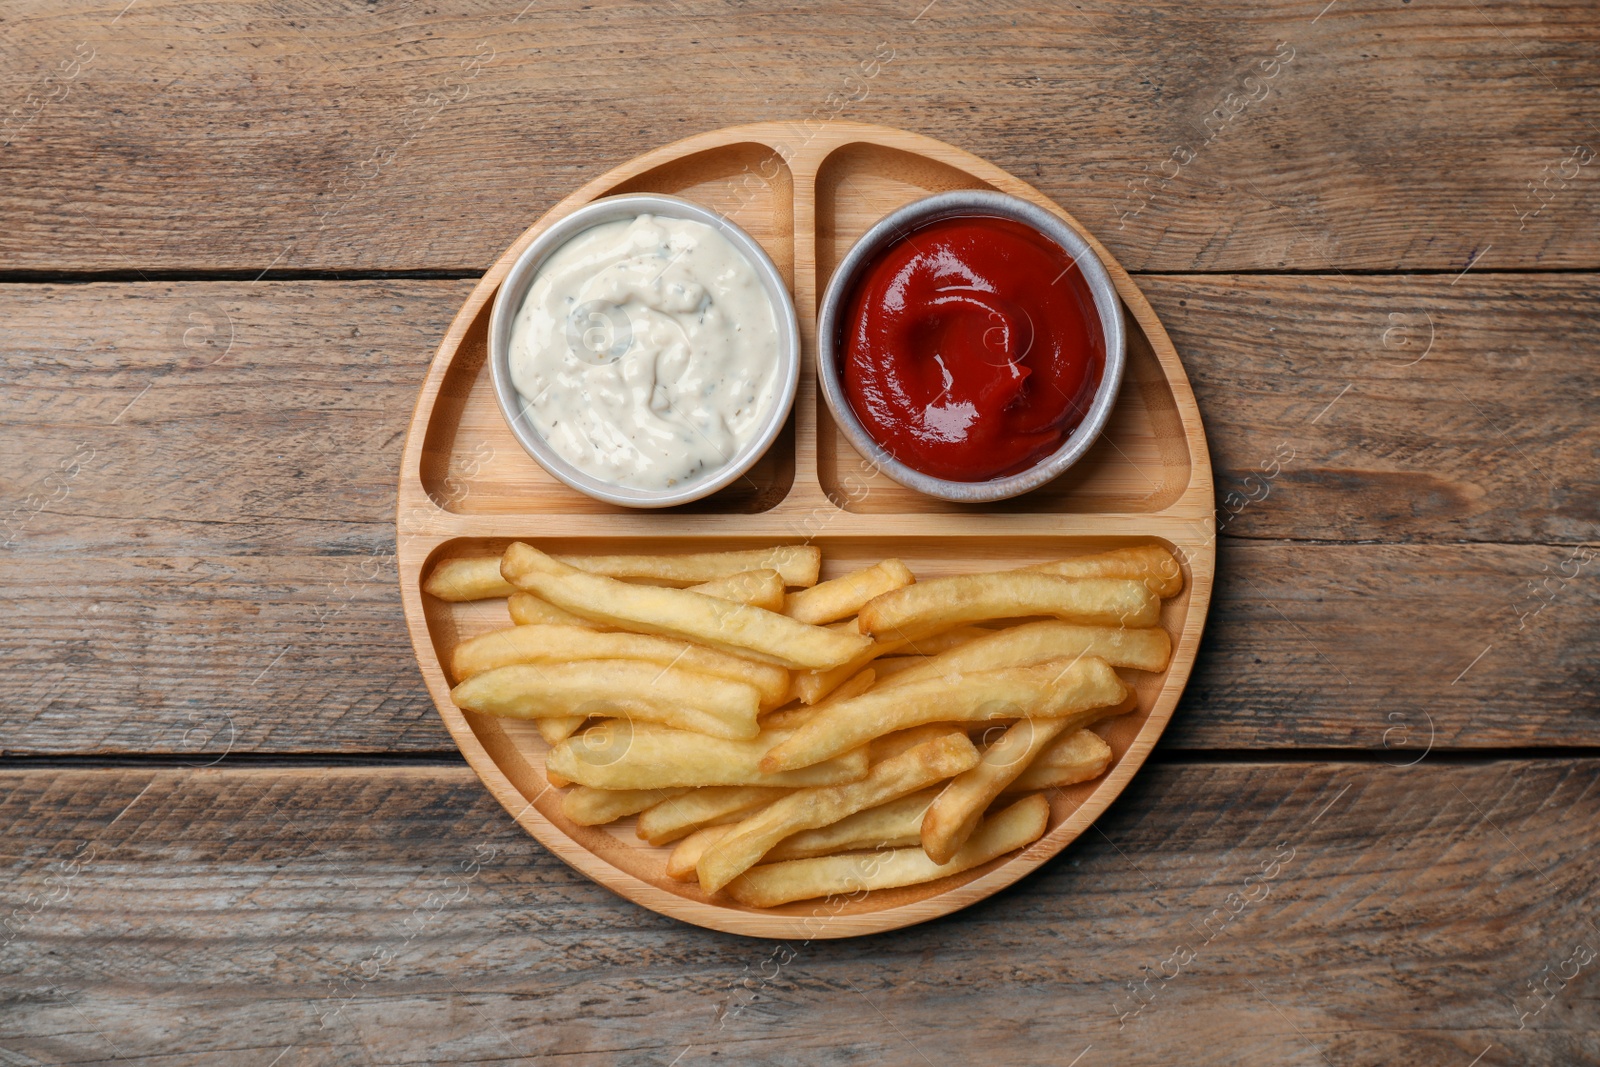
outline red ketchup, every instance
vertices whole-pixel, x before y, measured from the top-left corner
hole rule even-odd
[[[1090,290],[1072,258],[1052,241],[1021,223],[1000,217],[967,216],[939,220],[897,239],[864,268],[843,320],[840,350],[845,391],[852,408],[870,436],[899,461],[920,472],[948,480],[974,482],[1020,473],[1058,449],[1088,413],[1105,364],[1104,336]]]

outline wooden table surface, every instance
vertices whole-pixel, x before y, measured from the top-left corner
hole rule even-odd
[[[1564,1064],[1600,1062],[1600,868],[1590,847],[1600,839],[1600,561],[1600,356],[1600,19],[1588,3],[1439,0],[843,3],[251,0],[225,5],[158,0],[0,3],[0,587],[0,827],[0,1060],[7,1063],[912,1064]],[[1066,205],[1135,273],[1185,360],[1206,421],[1226,523],[1202,660],[1154,760],[1086,837],[1016,887],[944,921],[857,941],[768,944],[686,927],[622,901],[568,869],[519,831],[457,756],[419,681],[391,564],[400,442],[428,359],[472,282],[513,237],[577,184],[649,148],[707,128],[806,116],[878,122],[935,136],[995,161]]]

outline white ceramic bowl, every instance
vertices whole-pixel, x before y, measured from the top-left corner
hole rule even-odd
[[[695,501],[716,492],[746,473],[771,445],[786,421],[796,393],[799,369],[799,330],[792,299],[774,262],[749,234],[716,211],[680,198],[654,194],[626,194],[593,201],[565,217],[537,237],[514,263],[493,302],[488,335],[490,371],[500,409],[521,445],[548,472],[572,488],[599,500],[633,508],[661,508]],[[555,452],[526,418],[523,401],[511,379],[509,360],[512,323],[544,261],[565,243],[590,227],[643,214],[693,220],[715,228],[748,259],[773,307],[778,341],[778,388],[775,401],[751,439],[729,459],[728,463],[691,482],[657,491],[615,485],[581,471]]]

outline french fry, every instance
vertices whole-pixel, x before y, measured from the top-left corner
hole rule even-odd
[[[523,592],[516,592],[508,598],[509,615],[516,625],[556,625],[573,626],[600,631],[615,631],[617,627],[597,623],[561,609],[537,596]]]
[[[518,663],[559,663],[589,659],[641,660],[744,683],[756,688],[763,706],[775,706],[787,697],[790,676],[784,668],[763,664],[679,640],[631,633],[601,633],[579,626],[531,625],[490,632],[460,643],[450,659],[453,675],[463,681],[486,671]]]
[[[855,615],[864,604],[881,594],[914,583],[915,577],[902,561],[890,558],[874,565],[788,595],[782,609],[785,614],[801,622],[819,624],[831,622]]]
[[[1072,578],[1132,579],[1144,582],[1149,589],[1161,598],[1171,597],[1182,591],[1184,581],[1181,566],[1171,552],[1159,545],[1147,544],[1030,566],[1022,569]]]
[[[500,558],[496,556],[466,557],[443,560],[435,566],[423,584],[424,592],[447,602],[461,602],[510,596],[517,591],[500,573]]]
[[[919,845],[922,817],[937,790],[924,790],[849,816],[831,825],[793,834],[774,847],[765,858],[771,861],[807,858],[858,849],[881,849],[902,848]],[[732,824],[718,824],[700,829],[683,838],[670,854],[667,864],[667,874],[680,882],[696,879],[699,860],[711,846],[735,829]]]
[[[788,617],[753,606],[731,603],[686,590],[652,586],[639,586],[578,571],[525,544],[512,543],[501,561],[502,574],[512,583],[580,616],[630,629],[696,641],[737,654],[753,655],[796,669],[824,669],[842,664],[872,644],[868,637],[802,624]]]
[[[880,672],[880,682],[887,687],[972,671],[1027,666],[1054,659],[1071,659],[1085,655],[1098,656],[1114,666],[1158,672],[1166,667],[1172,644],[1166,631],[1159,627],[1136,629],[1081,625],[1054,620],[1019,625],[994,632],[899,671]]]
[[[686,789],[628,790],[602,790],[579,786],[562,796],[562,812],[577,825],[602,825],[639,812],[687,792]]]
[[[961,626],[953,629],[917,638],[913,641],[907,642],[902,651],[909,654],[928,656],[938,655],[977,639],[987,636],[994,631],[985,627],[975,626]]]
[[[642,811],[636,827],[637,836],[653,845],[663,845],[702,828],[737,821],[750,811],[786,795],[789,789],[758,786],[714,786],[692,790]]]
[[[689,587],[693,591],[738,603],[748,603],[771,610],[778,610],[783,601],[784,587],[775,570],[747,572]],[[619,628],[595,622],[564,610],[530,593],[514,591],[507,601],[511,618],[517,625],[567,625],[607,631]],[[497,576],[501,557],[494,557]]]
[[[782,611],[786,596],[784,580],[776,569],[768,568],[741,572],[727,577],[689,586],[688,590],[736,603],[748,604],[776,612]]]
[[[628,789],[747,785],[787,787],[840,784],[863,779],[868,771],[866,746],[805,768],[770,775],[760,770],[761,756],[788,733],[771,730],[752,740],[730,740],[626,720],[604,720],[554,746],[546,758],[547,768],[572,781],[597,788]]]
[[[586,720],[586,716],[580,715],[545,717],[534,720],[535,727],[544,741],[552,746],[569,737],[581,727]]]
[[[1039,752],[1067,728],[1066,720],[1024,718],[1012,726],[984,750],[976,766],[954,777],[927,809],[920,834],[923,849],[935,863],[947,863],[975,830],[985,810],[1029,765]]]
[[[945,864],[935,864],[919,847],[777,862],[754,867],[726,886],[727,893],[739,903],[753,907],[771,907],[796,900],[835,895],[852,895],[865,891],[925,883],[979,866],[1001,855],[1032,843],[1044,834],[1048,824],[1049,803],[1038,793],[1023,799],[984,822],[952,860]]]
[[[786,838],[767,853],[764,859],[768,861],[808,858],[857,849],[901,848],[920,844],[921,826],[926,809],[938,792],[938,788],[920,791],[846,817],[831,825],[799,832]]]
[[[970,738],[979,737],[975,744],[982,744],[982,736],[992,731],[998,736],[1009,724],[1010,720],[1005,720],[1004,724],[988,722],[932,722],[883,735],[872,739],[868,746],[869,767],[898,755],[917,745],[955,730],[961,730]]]
[[[851,815],[831,825],[799,832],[786,838],[767,853],[767,860],[801,859],[857,849],[903,848],[919,844],[923,814],[938,790],[930,788]],[[717,824],[695,831],[683,839],[668,857],[667,870],[669,876],[681,882],[696,879],[698,862],[706,850],[733,829],[732,824]]]
[[[875,690],[840,703],[798,728],[792,737],[775,746],[760,763],[769,772],[800,768],[849,750],[884,734],[935,721],[970,722],[1027,716],[1069,719],[1075,728],[1096,721],[1104,707],[1122,702],[1129,690],[1104,660],[1088,656],[1072,661],[1050,661],[1036,666],[974,672]]]
[[[762,721],[763,728],[787,729],[796,728],[811,719],[820,711],[841,700],[849,699],[864,693],[872,687],[876,676],[874,670],[870,668],[860,672],[842,685],[824,700],[814,705],[785,708],[769,713]]]
[[[842,683],[879,658],[901,651],[914,651],[919,654],[932,655],[987,635],[992,631],[973,627],[961,627],[951,631],[917,639],[914,643],[904,638],[881,639],[846,663],[832,670],[803,672],[795,675],[793,681],[794,695],[804,703],[815,704],[825,698]],[[850,631],[856,630],[855,621],[829,627]]]
[[[697,865],[701,888],[713,893],[760,861],[767,851],[790,834],[831,824],[850,814],[897,798],[967,770],[976,764],[980,757],[964,733],[955,730],[872,767],[864,780],[850,784],[802,789],[776,801],[741,822],[703,853]]]
[[[896,677],[908,670],[930,662],[935,658],[930,656],[900,655],[880,658],[874,661],[873,668],[876,679],[885,681],[889,678]]]
[[[798,545],[733,551],[656,555],[562,555],[555,558],[583,572],[615,578],[645,579],[685,586],[725,578],[748,570],[776,569],[787,586],[810,586],[816,584],[820,572],[821,552],[818,547]]]
[[[793,675],[792,686],[794,695],[805,704],[818,704],[846,681],[855,676],[878,658],[903,648],[906,642],[902,640],[887,641],[874,641],[843,664],[830,669],[801,672]],[[854,629],[854,622],[838,624],[829,628],[847,632]]]
[[[1007,793],[1029,792],[1075,784],[1097,778],[1107,770],[1114,757],[1113,749],[1093,731],[1082,729],[1058,736],[1006,789]]]
[[[691,833],[677,844],[669,855],[665,872],[673,879],[687,882],[697,879],[697,866],[700,859],[713,844],[733,830],[733,824],[719,824],[702,828]]]
[[[1154,626],[1159,616],[1160,599],[1141,582],[1123,579],[1075,579],[1029,571],[1008,571],[952,576],[922,581],[882,595],[864,606],[857,617],[860,632],[882,638],[915,638],[971,622],[1049,614],[1080,623],[1134,627]]]
[[[685,669],[636,660],[600,659],[566,663],[518,664],[493,669],[467,679],[452,690],[452,699],[465,710],[518,718],[578,715],[608,717],[622,716],[730,739],[753,739],[758,733],[759,694],[753,686]]]

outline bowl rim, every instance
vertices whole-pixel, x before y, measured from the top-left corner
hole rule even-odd
[[[787,422],[796,397],[800,365],[800,335],[793,297],[779,269],[759,242],[722,212],[680,197],[651,193],[626,193],[594,199],[552,223],[520,252],[493,297],[487,340],[490,373],[500,412],[523,449],[546,471],[566,485],[594,499],[630,508],[663,508],[696,501],[721,490],[746,473],[767,452]],[[559,454],[530,423],[523,410],[524,403],[511,378],[509,363],[511,327],[541,266],[560,247],[591,227],[644,214],[691,220],[712,226],[733,244],[753,267],[773,307],[778,344],[778,387],[774,402],[754,435],[723,465],[706,478],[664,490],[650,490],[613,484],[582,471]]]
[[[900,484],[931,497],[961,503],[983,503],[1008,499],[1036,489],[1064,473],[1087,453],[1103,431],[1119,392],[1126,360],[1126,335],[1119,296],[1105,267],[1086,238],[1060,216],[1030,201],[997,191],[966,189],[939,193],[910,202],[878,220],[852,246],[833,271],[819,306],[817,334],[817,372],[820,389],[834,420],[854,448],[875,468]],[[955,481],[925,474],[896,459],[866,431],[843,392],[837,348],[838,327],[850,289],[862,268],[887,245],[929,222],[966,215],[997,216],[1026,224],[1057,244],[1077,265],[1091,291],[1105,340],[1105,362],[1095,396],[1085,416],[1058,449],[1028,469],[1006,477],[976,482]]]

